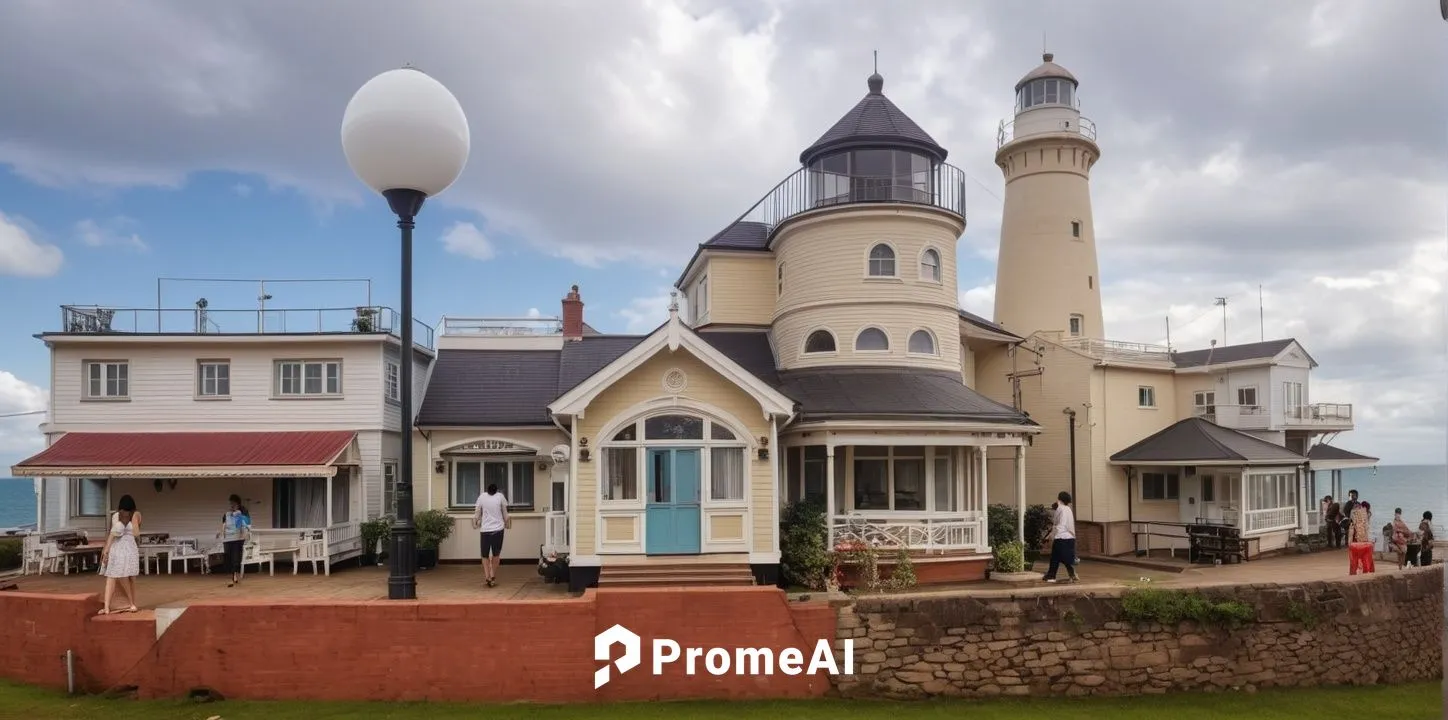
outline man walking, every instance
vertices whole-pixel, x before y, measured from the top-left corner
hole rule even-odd
[[[1359,492],[1354,489],[1349,491],[1349,496],[1347,501],[1343,503],[1340,509],[1340,523],[1344,536],[1349,535],[1349,527],[1352,521],[1354,510],[1359,506]],[[1352,543],[1349,537],[1347,542]]]
[[[495,587],[497,569],[500,563],[505,531],[510,523],[510,519],[507,509],[507,498],[498,492],[497,484],[490,484],[476,501],[473,519],[473,526],[480,531],[481,560],[485,575],[486,587]]]
[[[1058,503],[1053,515],[1053,537],[1049,567],[1043,579],[1048,583],[1057,583],[1056,575],[1060,565],[1065,565],[1070,582],[1079,582],[1075,568],[1076,558],[1076,541],[1073,509],[1071,508],[1072,496],[1067,492],[1063,491],[1058,494]]]
[[[1342,507],[1330,495],[1325,497],[1325,507],[1322,524],[1328,548],[1339,548],[1343,545],[1344,530],[1342,520]]]

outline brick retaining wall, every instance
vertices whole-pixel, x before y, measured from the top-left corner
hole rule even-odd
[[[921,596],[864,598],[839,613],[839,639],[856,638],[855,676],[838,680],[839,692],[856,697],[1131,694],[1238,688],[1415,682],[1443,678],[1443,661],[1439,640],[1444,630],[1444,581],[1442,566],[1289,586],[1261,585],[1207,589],[1209,596],[1242,601],[1256,608],[1256,621],[1233,631],[1186,622],[1170,627],[1122,622],[1120,592],[1061,591],[1004,597]]]

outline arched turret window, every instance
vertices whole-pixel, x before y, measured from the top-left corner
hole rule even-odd
[[[926,280],[937,282],[941,282],[941,259],[939,253],[933,249],[927,249],[921,254],[920,267],[920,278]]]
[[[889,347],[889,343],[887,335],[880,329],[871,327],[861,331],[857,337],[855,343],[855,351],[888,351]]]
[[[870,250],[868,264],[868,274],[872,277],[895,277],[896,273],[895,252],[889,245],[882,243],[876,245]]]
[[[824,353],[835,352],[837,349],[835,337],[827,330],[820,329],[813,332],[809,335],[805,343],[804,350],[805,353]]]
[[[914,354],[919,354],[932,355],[936,354],[936,347],[934,339],[929,331],[922,329],[912,333],[908,341],[908,352]]]

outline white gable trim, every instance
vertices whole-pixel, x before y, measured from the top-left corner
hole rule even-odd
[[[1298,365],[1286,356],[1295,351],[1301,355],[1308,369],[1316,368],[1318,364],[1305,349],[1300,343],[1294,340],[1280,352],[1272,358],[1272,364],[1277,364],[1293,366]]]
[[[676,311],[671,311],[669,321],[629,351],[550,404],[548,409],[553,415],[583,417],[589,403],[615,382],[636,369],[662,351],[675,352],[682,348],[759,401],[766,421],[773,415],[791,415],[794,410],[794,402],[763,382],[705,341],[681,323]]]

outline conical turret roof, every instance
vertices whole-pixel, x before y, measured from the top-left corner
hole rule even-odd
[[[867,79],[868,93],[847,113],[814,143],[800,154],[801,164],[807,165],[820,156],[844,149],[859,148],[899,149],[922,152],[932,157],[938,162],[946,158],[948,152],[882,93],[884,79],[876,72]]]

